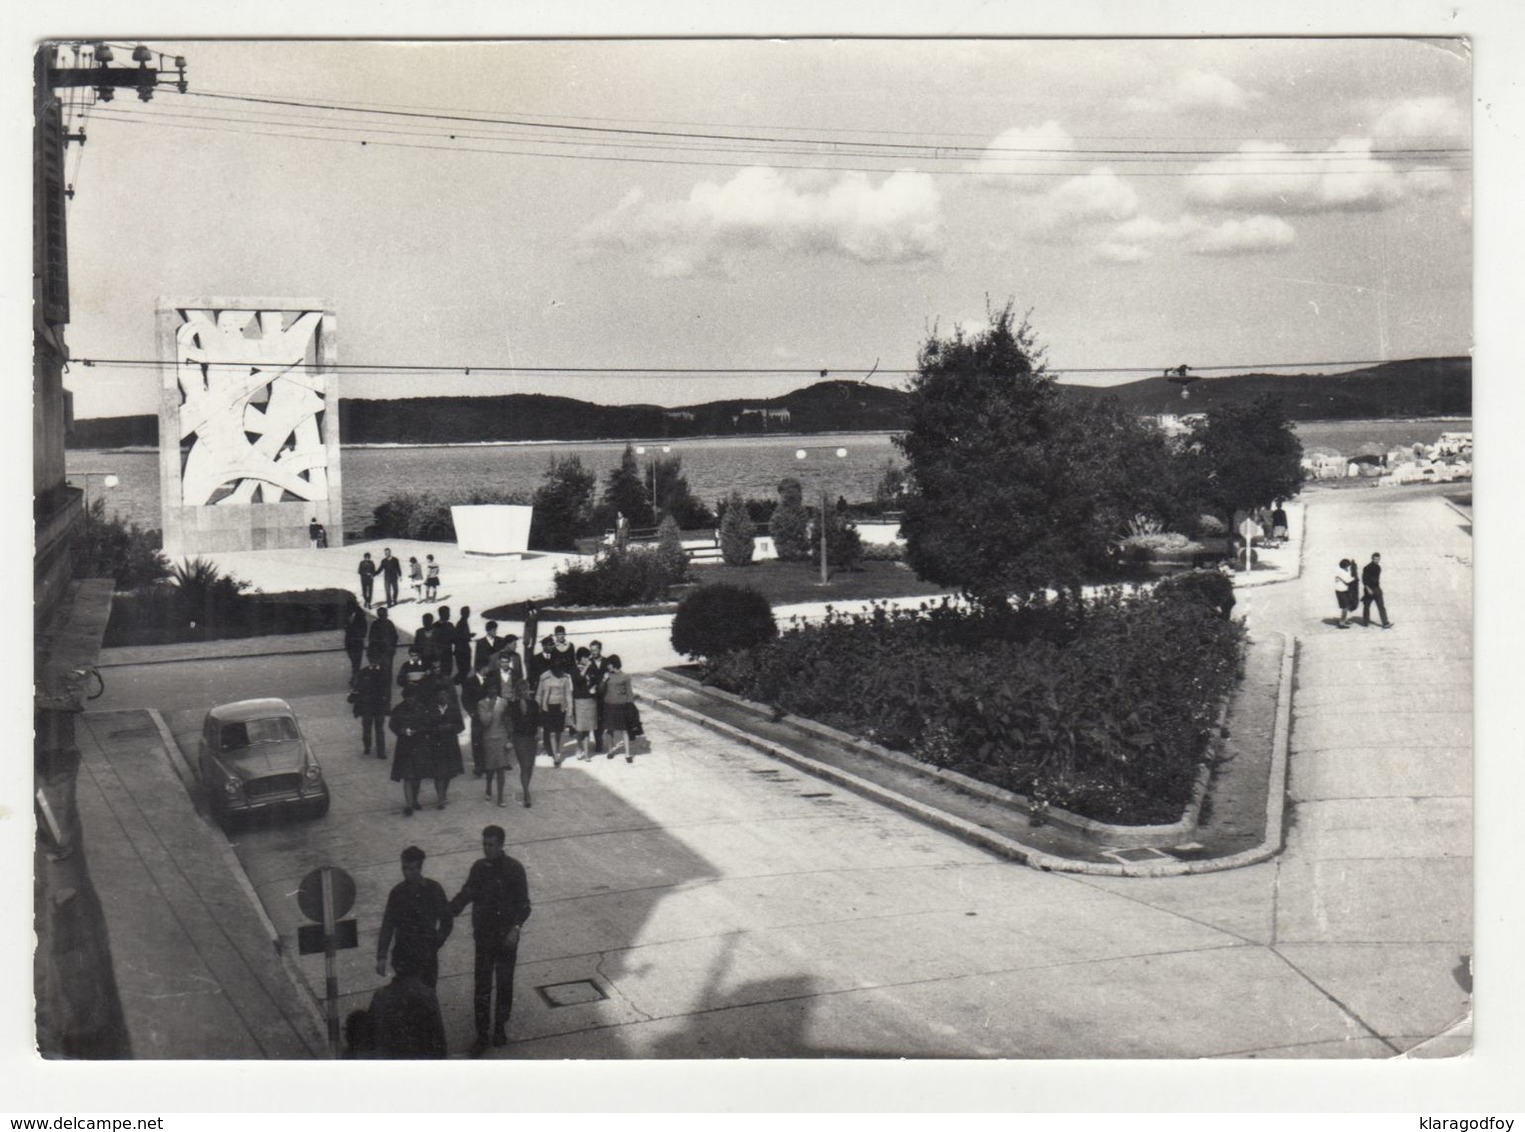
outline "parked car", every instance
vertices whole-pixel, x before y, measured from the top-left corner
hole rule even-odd
[[[291,706],[277,697],[239,701],[212,708],[204,719],[197,769],[214,818],[223,826],[242,816],[293,809],[315,818],[327,813],[331,797],[320,766],[304,737]]]

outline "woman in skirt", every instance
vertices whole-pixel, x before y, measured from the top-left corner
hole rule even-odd
[[[1340,561],[1338,570],[1335,574],[1337,604],[1339,611],[1339,618],[1336,628],[1349,629],[1349,616],[1357,608],[1359,596],[1359,582],[1354,559],[1345,558]]]
[[[440,583],[440,566],[435,562],[434,555],[426,555],[425,572],[425,595],[427,600],[432,601],[437,600],[438,590]]]
[[[423,571],[417,557],[410,557],[408,567],[409,583],[415,602],[422,599]]]
[[[530,784],[537,753],[539,722],[536,699],[528,682],[521,681],[516,685],[518,694],[508,702],[507,723],[514,756],[518,760],[522,805],[527,808],[531,807]]]
[[[432,771],[432,762],[429,733],[430,720],[417,685],[403,687],[401,702],[391,715],[389,727],[397,738],[390,777],[395,782],[401,782],[404,790],[404,816],[411,816],[419,806],[418,795],[422,779]]]
[[[576,649],[574,667],[571,674],[572,694],[571,726],[576,737],[577,757],[582,761],[589,761],[592,757],[590,741],[599,728],[599,700],[601,676],[593,664],[590,649],[586,647]]]
[[[459,737],[465,729],[465,721],[448,688],[435,686],[432,705],[428,709],[431,769],[436,795],[436,809],[446,809],[449,781],[465,772]]]
[[[631,724],[631,712],[634,700],[631,677],[623,672],[621,658],[617,655],[610,655],[607,660],[607,668],[603,686],[603,726],[610,734],[607,753],[607,759],[613,759],[617,752],[616,743],[623,744],[627,763],[633,762],[633,753],[630,746],[629,732]]]
[[[499,671],[495,666],[490,673],[490,685],[495,690],[494,694],[479,701],[476,708],[477,718],[482,734],[482,752],[486,798],[492,801],[495,791],[498,806],[503,808],[506,771],[514,767],[509,721],[509,699],[511,687],[503,685]]]
[[[554,668],[547,668],[541,673],[537,687],[536,698],[545,750],[553,759],[553,765],[559,767],[563,760],[561,749],[563,734],[566,724],[566,714],[571,705],[572,693],[572,682],[568,675]]]

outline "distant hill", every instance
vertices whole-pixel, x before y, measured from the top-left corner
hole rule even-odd
[[[1267,393],[1282,399],[1289,417],[1295,420],[1328,420],[1468,416],[1472,413],[1471,359],[1467,357],[1400,360],[1337,375],[1290,375],[1252,374],[1205,378],[1186,387],[1190,396],[1183,400],[1180,387],[1158,377],[1103,389],[1065,385],[1070,394],[1085,396],[1113,396],[1142,414],[1205,412],[1215,405],[1246,400]]]
[[[772,399],[730,399],[676,408],[647,405],[601,406],[570,398],[520,394],[490,397],[429,397],[391,400],[346,400],[341,403],[341,435],[345,443],[458,443],[523,440],[602,440],[632,437],[675,437],[894,430],[903,427],[903,391],[839,380],[822,382]],[[1402,360],[1334,376],[1249,374],[1203,379],[1188,386],[1189,398],[1181,399],[1181,388],[1158,377],[1106,388],[1062,385],[1068,395],[1078,397],[1112,396],[1142,414],[1200,412],[1267,393],[1280,397],[1294,420],[1367,419],[1470,415],[1472,410],[1470,357]],[[70,448],[100,448],[157,445],[157,417],[138,416],[76,420],[67,436]]]

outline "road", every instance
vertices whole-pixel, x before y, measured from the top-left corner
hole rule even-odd
[[[521,1058],[854,1057],[1173,1058],[1384,1058],[1420,1047],[1448,1055],[1466,1049],[1466,1033],[1424,1046],[1467,1014],[1470,952],[1470,537],[1442,501],[1421,492],[1313,496],[1304,577],[1248,594],[1251,623],[1294,633],[1304,642],[1295,717],[1289,847],[1279,860],[1229,873],[1154,880],[1051,875],[1014,865],[670,716],[647,713],[654,752],[637,760],[538,767],[534,809],[488,805],[474,779],[457,780],[447,809],[404,818],[385,763],[363,759],[343,694],[348,665],[341,654],[113,670],[105,706],[160,706],[174,732],[193,735],[208,699],[285,693],[319,751],[335,795],[328,818],[240,833],[233,847],[276,927],[289,939],[300,921],[291,892],[316,864],[340,864],[357,878],[361,945],[339,964],[345,1009],[363,1004],[379,981],[372,965],[377,919],[405,844],[428,851],[427,871],[454,893],[475,855],[481,825],[498,821],[530,874],[535,910],[522,947],[511,1046],[488,1055]],[[1322,622],[1332,604],[1321,562],[1381,546],[1395,630],[1334,631]],[[453,1050],[471,1042],[469,927],[463,923],[443,954],[440,994]],[[322,988],[321,960],[301,960],[309,984]]]

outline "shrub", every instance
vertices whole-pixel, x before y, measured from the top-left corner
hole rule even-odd
[[[1229,619],[1236,601],[1232,579],[1216,570],[1194,570],[1173,575],[1160,581],[1154,591],[1161,599],[1198,602],[1215,611],[1225,620]]]
[[[617,606],[666,600],[668,586],[682,581],[686,575],[686,557],[676,568],[673,559],[659,548],[631,548],[614,549],[600,556],[590,564],[574,561],[555,573],[555,600],[560,604],[575,606]]]
[[[897,562],[904,561],[905,555],[903,543],[897,542],[884,543],[862,543],[861,555],[862,561],[888,561]]]
[[[749,588],[720,583],[698,588],[683,599],[674,617],[670,641],[676,652],[694,658],[718,658],[757,646],[776,638],[778,631],[770,606],[763,595]]]
[[[720,687],[866,736],[929,762],[1104,820],[1174,821],[1189,797],[1219,705],[1237,677],[1243,631],[1204,602],[1169,591],[1139,593],[1127,599],[1114,590],[1084,602],[1054,601],[1011,611],[971,612],[946,602],[916,611],[876,608],[868,614],[829,614],[823,623],[791,626],[776,639],[745,651],[709,656],[704,678]]]
[[[112,577],[117,590],[131,590],[167,578],[170,570],[168,561],[162,553],[162,538],[159,530],[143,528],[116,515],[106,518],[104,498],[98,498],[91,502],[80,536],[73,549],[72,560],[73,577]]]
[[[747,509],[739,492],[733,492],[727,500],[721,522],[720,540],[723,560],[729,566],[745,566],[752,562],[755,549],[755,525],[748,514]]]
[[[404,538],[422,541],[455,541],[456,537],[451,509],[452,503],[469,505],[498,504],[529,505],[530,497],[522,492],[491,491],[478,489],[461,499],[447,501],[431,493],[397,493],[374,508],[372,520],[364,530],[367,538]]]
[[[811,542],[809,536],[809,516],[801,504],[797,493],[783,496],[779,505],[772,515],[769,529],[779,559],[783,561],[808,561],[811,557]]]
[[[826,534],[828,563],[830,567],[840,570],[851,570],[857,568],[863,557],[863,542],[855,524],[842,513],[828,512],[826,519]]]
[[[676,584],[687,580],[689,573],[689,563],[687,553],[683,546],[680,527],[675,517],[670,512],[662,520],[658,527],[656,553],[660,559],[662,571],[670,578],[669,584]]]
[[[231,601],[214,609],[212,618],[207,618],[204,606],[193,615],[183,604],[177,587],[160,583],[114,598],[103,644],[114,647],[340,630],[354,606],[354,597],[347,589],[265,594],[237,594]]]
[[[1213,514],[1203,514],[1198,518],[1197,529],[1198,537],[1223,537],[1227,532],[1227,527],[1223,520]]]

